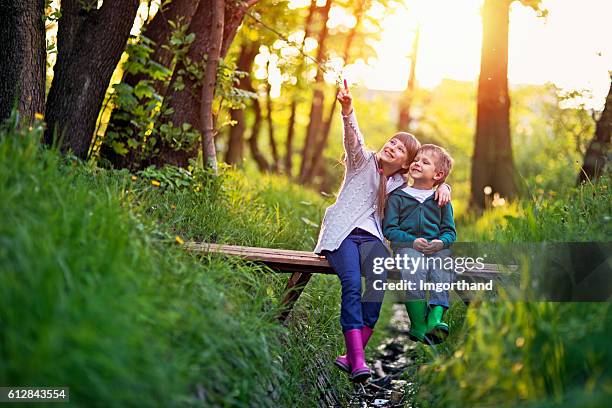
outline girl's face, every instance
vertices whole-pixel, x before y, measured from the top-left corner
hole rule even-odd
[[[385,144],[382,148],[379,153],[380,160],[398,169],[408,169],[410,163],[407,162],[407,157],[408,153],[406,147],[398,138],[393,138],[388,141]]]

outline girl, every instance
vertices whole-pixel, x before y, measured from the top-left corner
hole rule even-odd
[[[366,246],[386,252],[382,233],[381,222],[387,194],[405,183],[404,174],[413,160],[420,144],[412,134],[402,132],[395,134],[377,154],[366,149],[363,137],[358,127],[352,104],[352,98],[345,81],[344,88],[339,90],[337,98],[342,107],[343,126],[343,138],[345,154],[345,174],[336,202],[326,210],[322,223],[317,245],[314,252],[325,256],[331,266],[339,277],[342,287],[340,322],[345,340],[347,354],[336,359],[335,364],[340,368],[350,373],[351,381],[364,382],[370,377],[370,370],[365,363],[364,350],[379,316],[381,306],[381,302],[361,302],[361,283],[360,258]],[[435,198],[441,207],[450,201],[450,188],[444,184],[436,192]]]

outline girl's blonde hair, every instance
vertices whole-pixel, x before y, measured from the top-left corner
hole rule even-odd
[[[392,138],[398,139],[406,148],[406,163],[412,163],[421,145],[414,135],[406,132],[397,132]],[[376,164],[379,166],[380,178],[380,182],[377,197],[377,210],[380,217],[382,219],[384,215],[384,211],[386,203],[386,183],[387,179],[381,170],[380,164]],[[396,173],[403,174],[408,173],[408,168],[400,168],[400,170]]]

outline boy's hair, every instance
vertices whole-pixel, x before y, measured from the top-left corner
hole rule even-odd
[[[438,172],[443,172],[443,176],[440,180],[436,180],[434,185],[437,186],[441,184],[445,181],[451,170],[454,162],[453,158],[450,155],[445,149],[439,146],[432,144],[425,144],[420,147],[419,152],[424,152],[432,154],[434,163],[435,171]]]

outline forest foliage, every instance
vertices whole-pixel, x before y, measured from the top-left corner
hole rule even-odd
[[[332,201],[344,174],[341,118],[335,100],[336,84],[345,65],[373,57],[383,18],[405,4],[394,0],[262,1],[226,1],[221,12],[212,0],[177,0],[160,2],[103,1],[4,1],[0,7],[2,49],[0,53],[0,214],[0,384],[69,384],[73,402],[82,405],[243,405],[274,406],[317,405],[321,393],[321,361],[331,361],[343,344],[337,325],[339,284],[333,276],[316,276],[301,297],[286,327],[275,320],[286,279],[259,267],[214,256],[189,254],[181,247],[187,240],[312,251],[324,210]],[[498,110],[507,133],[486,139],[505,138],[502,156],[511,158],[512,194],[504,194],[494,180],[484,190],[473,177],[496,172],[497,166],[473,167],[484,108],[477,102],[493,95],[473,82],[445,80],[431,89],[417,85],[399,92],[375,91],[351,83],[356,113],[368,147],[375,150],[396,132],[400,111],[409,99],[408,128],[423,143],[438,143],[451,152],[456,164],[449,178],[460,240],[474,242],[609,242],[611,234],[611,170],[606,165],[612,129],[612,92],[597,112],[579,103],[587,94],[563,91],[551,84],[511,86],[500,76],[499,89],[508,89]],[[450,311],[453,338],[438,352],[420,347],[421,359],[405,377],[415,384],[410,402],[420,406],[601,406],[610,391],[609,304],[517,302],[502,298],[502,302],[466,308],[457,302]],[[224,28],[212,94],[205,82],[214,18],[222,13]],[[329,374],[327,387],[345,399],[351,388],[345,377]],[[203,130],[213,135],[219,172],[209,169]],[[333,25],[333,15],[347,15],[350,23]],[[519,2],[544,14],[539,1]],[[212,119],[215,128],[202,128]]]

